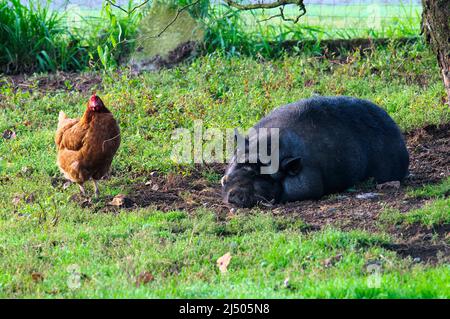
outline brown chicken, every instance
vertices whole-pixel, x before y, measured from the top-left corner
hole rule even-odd
[[[55,137],[58,152],[57,157],[57,164],[64,175],[67,179],[79,185],[81,192],[84,196],[85,192],[83,184],[92,178],[94,184],[95,196],[98,196],[99,192],[97,181],[108,174],[113,158],[120,145],[120,132],[119,127],[111,112],[105,107],[103,101],[94,93],[89,100],[86,111],[81,119],[69,119],[62,110],[59,114],[58,126]]]

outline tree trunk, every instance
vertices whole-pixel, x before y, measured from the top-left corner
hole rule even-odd
[[[422,0],[423,7],[422,22],[422,31],[426,40],[431,46],[436,55],[437,55],[438,63],[442,73],[444,84],[447,94],[447,101],[450,106],[450,0]]]

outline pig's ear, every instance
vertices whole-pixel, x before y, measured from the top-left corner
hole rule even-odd
[[[237,128],[235,128],[234,131],[234,143],[236,151],[241,151],[245,153],[248,151],[249,138],[246,136],[240,134]],[[237,142],[240,141],[238,140],[243,141],[244,145],[242,145],[241,145]],[[244,149],[240,149],[242,148],[242,146],[244,147]]]
[[[288,157],[290,158],[285,158],[280,162],[281,170],[283,171],[290,175],[296,175],[300,172],[302,167],[301,162],[301,158],[299,157]]]

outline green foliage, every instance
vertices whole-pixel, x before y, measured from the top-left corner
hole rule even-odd
[[[49,2],[42,6],[39,1],[30,1],[27,7],[18,0],[0,0],[0,71],[11,73],[22,72],[68,70],[78,70],[86,65],[86,51],[79,44],[79,39],[75,38],[63,24],[63,15],[49,9]]]
[[[134,47],[134,41],[138,23],[145,12],[144,8],[126,14],[120,11],[113,10],[108,2],[104,3],[98,19],[84,20],[80,28],[68,24],[66,15],[50,9],[50,1],[43,6],[40,1],[30,0],[27,7],[18,0],[0,0],[0,71],[8,73],[53,71],[60,70],[66,71],[81,70],[90,67],[108,69],[117,67],[130,53]],[[134,6],[134,2],[130,0],[127,7],[130,12]]]
[[[125,61],[135,47],[136,41],[137,29],[142,18],[148,11],[149,5],[130,12],[139,3],[129,0],[125,8],[129,14],[111,6],[109,2],[104,2],[98,18],[86,19],[78,26],[73,26],[65,22],[71,13],[64,15],[49,9],[49,2],[42,6],[38,0],[30,0],[28,6],[21,4],[19,0],[0,0],[0,61],[1,71],[13,73],[24,72],[66,70],[79,70],[89,68],[113,69]],[[335,20],[318,22],[316,18],[323,13],[318,6],[311,5],[307,8],[312,17],[304,17],[296,24],[272,19],[262,22],[273,14],[273,10],[263,11],[259,10],[241,12],[227,6],[216,4],[212,5],[206,0],[170,0],[161,2],[174,4],[178,9],[190,4],[186,11],[203,24],[205,31],[204,50],[209,53],[219,51],[229,56],[239,56],[243,55],[267,58],[277,58],[283,55],[283,42],[287,40],[301,41],[306,40],[320,41],[327,38],[386,37],[418,36],[420,16],[411,12],[412,8],[398,8],[398,18],[381,23],[382,28],[372,28],[362,25],[355,27],[342,28],[340,18],[343,13],[352,15],[355,8],[335,15]],[[321,51],[316,46],[302,49],[313,55]],[[342,11],[341,7],[336,5],[335,10]],[[331,15],[331,12],[324,11],[324,15]]]
[[[413,224],[417,223],[429,227],[442,225],[450,223],[450,198],[445,198],[443,199],[438,199],[426,205],[422,208],[410,211],[406,213],[402,213],[395,209],[386,209],[380,216],[380,220],[386,224]]]
[[[448,197],[450,194],[450,177],[447,177],[443,182],[435,185],[426,185],[423,187],[419,189],[409,191],[409,195],[420,198],[441,197]]]
[[[98,59],[104,69],[111,69],[116,67],[134,50],[135,38],[138,25],[145,11],[145,9],[131,11],[136,5],[133,0],[129,0],[126,9],[129,13],[124,13],[120,11],[114,11],[109,2],[104,2],[102,7],[101,18],[104,22],[96,25],[94,29],[99,33],[98,39],[91,39],[91,44],[93,48],[96,44],[96,51],[90,52],[90,58],[95,61],[96,53],[98,54]]]
[[[276,9],[270,10],[257,10],[241,11],[225,5],[215,5],[210,7],[207,18],[203,20],[206,26],[205,47],[207,52],[213,52],[219,50],[229,56],[240,55],[269,58],[275,58],[283,55],[284,41],[295,41],[302,42],[306,40],[319,43],[325,39],[381,38],[418,37],[420,32],[420,15],[417,7],[392,6],[398,17],[389,20],[382,17],[383,11],[378,12],[379,16],[378,26],[370,26],[364,15],[368,12],[360,12],[362,6],[326,6],[310,4],[307,7],[308,14],[300,19],[298,23],[294,24],[290,22],[283,21],[278,18],[274,19],[268,19],[279,13]],[[286,10],[287,16],[296,16],[296,7],[290,7]],[[317,46],[303,48],[303,52],[317,53]],[[347,17],[349,21],[353,19],[356,23],[347,22]]]
[[[250,28],[247,21],[250,14],[254,20],[258,19],[257,13],[253,12],[243,12],[233,8],[226,7],[226,9],[220,10],[210,10],[208,18],[205,22],[206,26],[205,39],[205,51],[210,52],[219,51],[224,53],[228,56],[238,56],[243,55],[268,58],[276,58],[282,56],[284,52],[283,44],[286,40],[295,39],[300,41],[304,39],[314,39],[315,33],[321,29],[306,26],[292,27],[294,26],[266,25],[257,23],[254,27]]]

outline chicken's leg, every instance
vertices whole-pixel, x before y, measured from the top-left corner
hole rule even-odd
[[[96,199],[99,195],[99,190],[97,180],[93,179],[94,187],[95,195]]]
[[[80,189],[81,194],[84,196],[85,196],[85,190],[83,184],[78,184]]]

